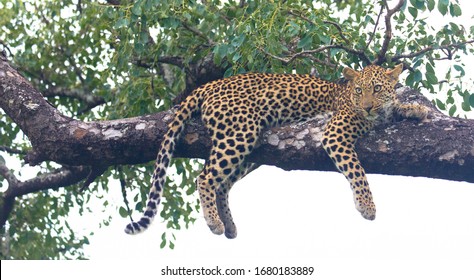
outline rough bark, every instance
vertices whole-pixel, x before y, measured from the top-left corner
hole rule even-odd
[[[24,160],[33,166],[45,161],[52,161],[69,166],[89,166],[102,169],[112,165],[145,163],[154,159],[161,139],[173,114],[172,110],[151,115],[118,120],[84,122],[66,117],[48,103],[38,91],[14,69],[9,64],[5,59],[0,59],[0,106],[4,111],[22,130],[31,142],[32,148]],[[360,158],[367,172],[396,175],[419,176],[452,180],[474,182],[474,120],[450,118],[433,109],[430,121],[422,123],[407,121],[380,126],[358,141],[357,148]],[[312,121],[269,130],[264,133],[260,146],[248,159],[253,162],[277,166],[287,170],[301,169],[312,170],[336,170],[321,147],[320,140],[323,127],[330,115],[322,115]],[[210,144],[207,134],[199,120],[193,120],[188,125],[175,154],[177,157],[206,158]],[[402,86],[398,91],[401,99],[432,105],[421,94]],[[82,170],[82,177],[76,177],[76,181],[86,177]]]

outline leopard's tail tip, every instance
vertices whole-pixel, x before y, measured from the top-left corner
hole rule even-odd
[[[126,226],[124,232],[130,235],[135,235],[141,233],[147,229],[150,222],[150,219],[146,217],[144,217],[137,222],[133,222],[133,221]]]

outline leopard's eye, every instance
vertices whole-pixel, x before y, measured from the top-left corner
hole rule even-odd
[[[357,94],[361,94],[362,93],[362,89],[360,87],[356,87],[355,90]]]
[[[375,85],[374,88],[374,92],[379,92],[381,89],[381,85]]]

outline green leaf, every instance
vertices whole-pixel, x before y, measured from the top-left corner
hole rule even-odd
[[[421,71],[417,70],[415,70],[414,75],[414,82],[420,82],[422,79],[422,75]]]
[[[306,47],[309,47],[312,43],[312,37],[309,35],[307,35],[301,39],[298,43],[297,47],[302,49]]]
[[[233,62],[237,62],[242,56],[239,52],[236,52],[233,57],[232,60]]]
[[[460,72],[460,75],[461,77],[465,75],[465,72],[462,66],[458,65],[454,65],[454,67],[453,65],[454,69]]]
[[[428,0],[427,3],[428,10],[431,11],[435,8],[435,0]]]
[[[469,103],[467,102],[462,102],[461,105],[462,109],[467,112],[470,111],[471,111],[471,107]]]
[[[418,10],[416,8],[412,7],[408,7],[408,10],[410,14],[411,14],[413,18],[417,18],[418,12]]]
[[[446,110],[446,106],[445,105],[441,100],[437,99],[435,99],[436,105],[440,110]]]
[[[427,82],[432,85],[438,83],[438,80],[435,74],[430,72],[427,72],[426,75]]]
[[[471,94],[469,98],[469,100],[470,106],[474,108],[474,94]]]
[[[433,66],[429,63],[427,63],[426,66],[426,70],[428,73],[432,73],[434,74],[435,72]]]
[[[439,0],[438,5],[437,7],[439,12],[443,15],[446,15],[448,10],[449,0]]]
[[[242,34],[236,37],[232,40],[231,44],[236,48],[240,47],[245,40],[246,37],[245,34]]]
[[[451,4],[450,7],[450,12],[451,16],[456,17],[461,16],[462,14],[462,12],[460,6],[456,4]]]
[[[127,211],[124,207],[120,207],[119,209],[119,213],[121,217],[126,218],[128,216],[128,212]]]
[[[131,10],[134,15],[139,16],[142,14],[142,9],[139,2],[135,3]]]
[[[119,29],[119,28],[128,26],[129,22],[128,19],[124,18],[119,19],[115,24],[114,27],[115,29]]]
[[[452,105],[449,110],[448,112],[449,116],[450,116],[452,117],[455,113],[457,108],[456,105]]]
[[[453,97],[451,96],[450,95],[447,99],[446,103],[449,104],[454,104],[455,101]]]
[[[166,245],[166,241],[164,238],[160,244],[160,248],[163,249]]]

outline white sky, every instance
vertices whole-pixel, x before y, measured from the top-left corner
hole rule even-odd
[[[255,266],[292,264],[297,265],[313,265],[316,269],[316,279],[345,279],[354,273],[371,277],[364,279],[397,279],[410,272],[434,279],[441,275],[451,275],[450,279],[467,279],[468,271],[474,276],[473,266],[467,266],[474,258],[474,184],[398,176],[368,175],[377,208],[377,217],[375,221],[367,221],[355,210],[348,184],[342,175],[334,172],[285,171],[272,167],[264,166],[237,183],[231,193],[231,206],[238,229],[238,237],[233,240],[211,234],[202,217],[190,229],[178,232],[175,250],[160,249],[161,235],[166,226],[158,218],[147,232],[136,236],[128,236],[122,233],[128,219],[115,218],[111,226],[97,232],[86,251],[93,260],[108,261],[152,261],[156,269],[169,265],[194,267],[198,264],[211,266],[216,264],[251,269]],[[349,269],[337,269],[340,263]],[[120,189],[115,189],[116,195],[120,197]],[[459,273],[458,277],[452,277],[454,273]],[[433,265],[446,263],[450,265]]]
[[[312,277],[299,276],[298,279],[403,279],[474,279],[474,184],[422,178],[377,175],[369,174],[368,178],[377,208],[377,217],[375,221],[367,221],[355,210],[349,186],[343,175],[333,172],[285,171],[265,165],[235,185],[231,193],[230,201],[239,236],[233,240],[212,234],[201,216],[190,229],[178,231],[175,250],[159,248],[165,225],[158,217],[147,232],[136,236],[128,236],[122,231],[129,220],[121,218],[116,210],[111,226],[97,230],[91,240],[91,245],[86,247],[86,252],[93,261],[84,263],[61,263],[62,269],[68,272],[68,279],[82,279],[84,275],[92,275],[124,278],[150,275],[158,279],[186,279],[177,277],[164,277],[159,274],[164,267],[211,268],[217,265],[223,268],[244,268],[251,271],[244,277],[188,277],[187,279],[256,279],[264,276],[253,276],[253,268],[257,266],[313,266],[315,271]],[[31,269],[18,269],[22,266],[10,265],[2,270],[2,277],[10,275],[18,279],[57,269],[55,262],[29,262]],[[81,217],[76,223],[93,229],[101,220],[101,213]],[[471,2],[460,1],[465,15],[462,21],[469,27],[473,12]],[[116,186],[110,193],[111,199],[121,204],[120,187]],[[62,272],[48,274],[49,279],[64,278]],[[465,71],[473,78],[473,71]],[[285,276],[276,279],[290,279]]]

